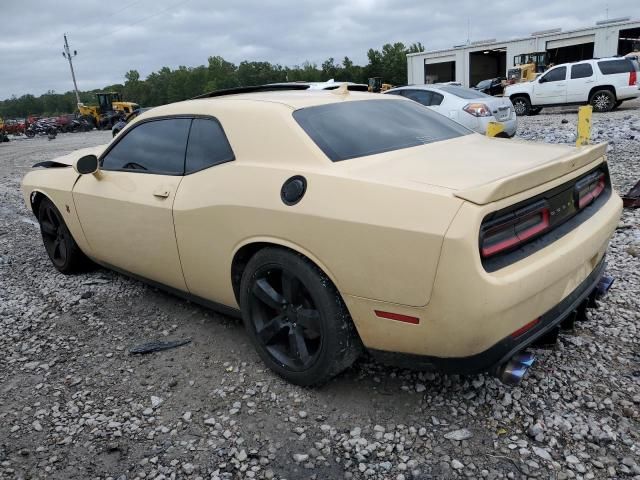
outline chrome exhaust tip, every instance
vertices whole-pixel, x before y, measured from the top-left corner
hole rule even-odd
[[[516,386],[520,384],[526,373],[535,361],[535,357],[533,354],[526,352],[522,352],[515,355],[499,368],[497,376],[502,383],[512,386]]]
[[[614,282],[614,278],[607,275],[603,275],[600,279],[596,287],[596,298],[601,298],[605,296],[608,292]]]

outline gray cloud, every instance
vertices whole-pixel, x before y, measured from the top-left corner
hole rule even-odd
[[[70,1],[32,0],[27,2],[3,2],[0,45],[0,99],[27,93],[41,94],[49,90],[64,92],[72,89],[68,65],[62,56],[63,33],[68,32],[72,48],[79,51],[74,63],[80,89],[90,89],[124,81],[124,74],[130,69],[137,69],[143,78],[162,67],[194,66],[205,64],[209,56],[220,55],[229,61],[264,60],[285,65],[298,65],[308,60],[319,64],[330,56],[340,60],[347,55],[356,63],[365,64],[367,48],[379,48],[385,43],[399,41],[406,43],[420,41],[429,49],[445,48],[466,41],[468,18],[472,40],[492,38],[502,39],[523,36],[537,30],[560,27],[566,30],[590,25],[606,16],[605,2],[590,0],[564,2],[541,0],[535,3],[523,0],[488,2],[457,0],[446,2],[431,2],[412,0],[333,0],[311,1],[275,0],[267,2],[255,0],[143,0],[107,3],[99,0]],[[628,0],[608,0],[608,18],[631,15]]]

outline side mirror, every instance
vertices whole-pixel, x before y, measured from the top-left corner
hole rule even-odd
[[[98,171],[99,165],[98,158],[94,155],[85,155],[74,162],[73,166],[76,172],[83,175],[86,174],[92,174]]]

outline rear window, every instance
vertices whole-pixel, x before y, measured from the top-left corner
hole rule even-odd
[[[438,85],[438,89],[439,89],[463,99],[472,99],[484,97],[489,97],[489,95],[479,91],[459,86],[445,85]]]
[[[620,60],[600,61],[598,62],[599,70],[605,75],[618,74],[625,73],[629,73],[635,70],[635,68],[631,60],[627,59],[618,59]]]
[[[426,108],[415,102],[390,100],[366,100],[335,103],[299,109],[293,113],[295,120],[326,155],[334,162],[412,147],[450,139],[470,134],[471,131],[447,118]]]

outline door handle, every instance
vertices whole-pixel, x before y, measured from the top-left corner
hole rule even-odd
[[[158,198],[165,198],[169,197],[170,193],[170,190],[166,188],[162,187],[157,189],[153,192],[154,196]]]

